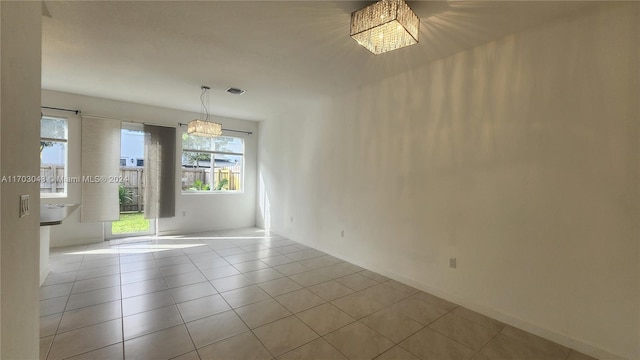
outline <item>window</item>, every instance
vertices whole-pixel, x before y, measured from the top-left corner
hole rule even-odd
[[[143,167],[144,165],[144,159],[136,159],[136,166],[139,167]]]
[[[236,137],[222,136],[212,138],[189,135],[184,132],[182,146],[182,186],[183,192],[241,192],[243,184],[244,139]]]
[[[41,179],[40,186],[40,192],[42,197],[47,197],[66,196],[67,192],[66,182],[67,170],[67,143],[68,133],[67,120],[62,118],[57,118],[44,116],[41,120],[41,129],[40,152],[41,160],[40,175]]]
[[[123,167],[127,165],[127,159],[125,158],[121,158],[120,161],[120,166]]]

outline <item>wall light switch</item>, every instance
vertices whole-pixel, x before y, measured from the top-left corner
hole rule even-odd
[[[22,217],[29,215],[29,196],[30,195],[26,194],[24,195],[20,195],[19,212],[19,216]]]
[[[455,258],[450,258],[449,261],[449,266],[450,268],[454,268],[454,270],[457,266],[457,259]]]

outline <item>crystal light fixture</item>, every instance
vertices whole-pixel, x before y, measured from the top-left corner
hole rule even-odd
[[[419,25],[420,21],[416,14],[411,10],[404,0],[381,0],[376,3],[356,11],[351,14],[351,22],[350,33],[351,37],[374,54],[379,54],[418,43]]]
[[[214,137],[222,135],[222,125],[219,123],[209,121],[208,105],[209,107],[209,93],[210,87],[202,85],[201,87],[202,91],[200,98],[202,107],[201,109],[204,120],[202,119],[195,119],[189,122],[187,129],[187,133],[193,135],[207,137]],[[205,96],[207,104],[205,106]]]

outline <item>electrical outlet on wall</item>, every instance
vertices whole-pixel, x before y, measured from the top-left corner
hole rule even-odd
[[[293,222],[293,216],[291,216],[290,219],[291,222]]]
[[[455,269],[457,268],[457,260],[454,256],[454,258],[450,258],[449,261],[449,267]]]
[[[344,238],[344,230],[342,230],[341,233],[341,237]]]

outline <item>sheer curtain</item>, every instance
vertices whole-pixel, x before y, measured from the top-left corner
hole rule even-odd
[[[144,162],[145,168],[145,182],[144,201],[145,205],[144,210],[145,218],[151,219],[173,217],[175,216],[175,173],[176,151],[176,128],[148,125],[144,125],[145,139],[145,158]]]
[[[117,120],[82,116],[81,145],[82,154],[81,163],[82,187],[81,222],[114,221],[119,219],[119,199],[118,192],[120,171],[119,167],[121,122]]]

